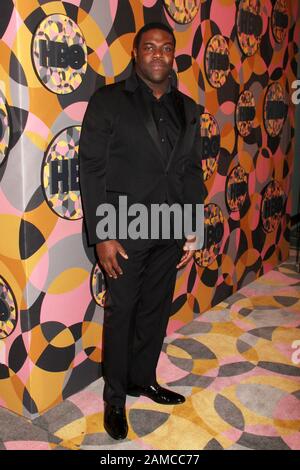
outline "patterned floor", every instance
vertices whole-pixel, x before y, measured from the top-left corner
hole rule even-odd
[[[166,384],[187,397],[186,403],[178,406],[165,406],[156,404],[145,398],[127,398],[127,408],[130,428],[127,440],[118,443],[109,437],[103,429],[102,378],[87,388],[32,422],[0,408],[0,449],[121,449],[187,450],[192,449],[266,449],[271,450],[300,449],[300,275],[296,270],[294,258],[290,259],[274,270],[247,286],[213,309],[207,312],[166,339],[160,360],[158,375],[159,381]]]

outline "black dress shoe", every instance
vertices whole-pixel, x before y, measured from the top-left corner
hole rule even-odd
[[[139,396],[141,395],[146,396],[152,400],[157,403],[163,404],[170,405],[180,404],[185,402],[185,398],[184,396],[169,390],[162,387],[157,383],[153,383],[155,384],[146,387],[136,386],[132,386],[127,390],[127,394],[131,396]]]
[[[104,406],[104,427],[108,434],[113,438],[117,440],[125,439],[127,435],[128,431],[128,426],[126,418],[125,407],[120,407],[112,405],[105,403]]]

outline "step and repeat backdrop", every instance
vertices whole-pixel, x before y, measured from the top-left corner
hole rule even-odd
[[[84,230],[78,175],[78,146],[82,120],[90,95],[99,87],[124,79],[130,74],[132,42],[136,31],[148,21],[162,21],[174,29],[177,41],[175,69],[180,89],[199,103],[199,132],[201,136],[203,171],[209,194],[205,203],[205,243],[188,267],[178,273],[169,332],[180,327],[272,268],[288,256],[288,245],[291,179],[293,169],[294,107],[291,102],[292,84],[296,77],[299,36],[299,2],[288,0],[80,0],[59,1],[38,0],[1,0],[0,29],[0,367],[0,405],[26,416],[34,417],[81,389],[101,375],[101,342],[105,283],[92,248],[88,247]]]

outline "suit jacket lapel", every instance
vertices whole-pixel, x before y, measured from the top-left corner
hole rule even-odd
[[[174,157],[176,154],[181,143],[186,130],[186,118],[185,111],[182,98],[178,92],[177,90],[174,90],[175,97],[174,102],[175,102],[176,110],[178,116],[181,124],[181,128],[179,132],[175,143],[167,164],[166,170],[168,170]]]
[[[194,113],[193,107],[188,100],[184,100],[183,98],[177,90],[175,90],[175,101],[177,108],[178,113],[182,120],[182,128],[179,134],[170,157],[167,167],[169,169],[173,159],[178,152],[181,147],[184,154],[186,148],[189,148],[190,143],[194,136],[194,126],[197,122]]]
[[[191,138],[192,132],[195,129],[189,124],[195,124],[195,121],[192,107],[187,100],[184,100],[176,88],[175,91],[175,101],[178,114],[182,119],[182,126],[171,154],[166,169],[165,166],[163,152],[159,134],[152,114],[139,88],[136,76],[133,74],[126,80],[125,91],[132,93],[132,98],[134,101],[135,106],[138,111],[141,121],[145,126],[155,145],[158,151],[157,155],[165,169],[168,170],[174,157],[178,151],[179,147],[185,148]]]
[[[144,99],[143,93],[138,88],[133,95],[133,99],[135,100],[136,109],[138,109],[140,116],[141,122],[143,122],[149,133],[155,145],[158,150],[158,154],[160,158],[162,163],[164,163],[163,150],[161,144],[159,133],[156,126],[151,110],[147,105]]]
[[[184,100],[184,106],[186,122],[185,132],[183,138],[183,143],[182,141],[183,148],[189,147],[189,144],[192,137],[194,133],[194,126],[196,125],[197,121],[195,117],[194,111],[193,107],[188,100]]]

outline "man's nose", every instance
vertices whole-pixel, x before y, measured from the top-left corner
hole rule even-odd
[[[160,57],[163,55],[163,51],[162,48],[156,48],[154,52],[154,56],[156,57]]]

